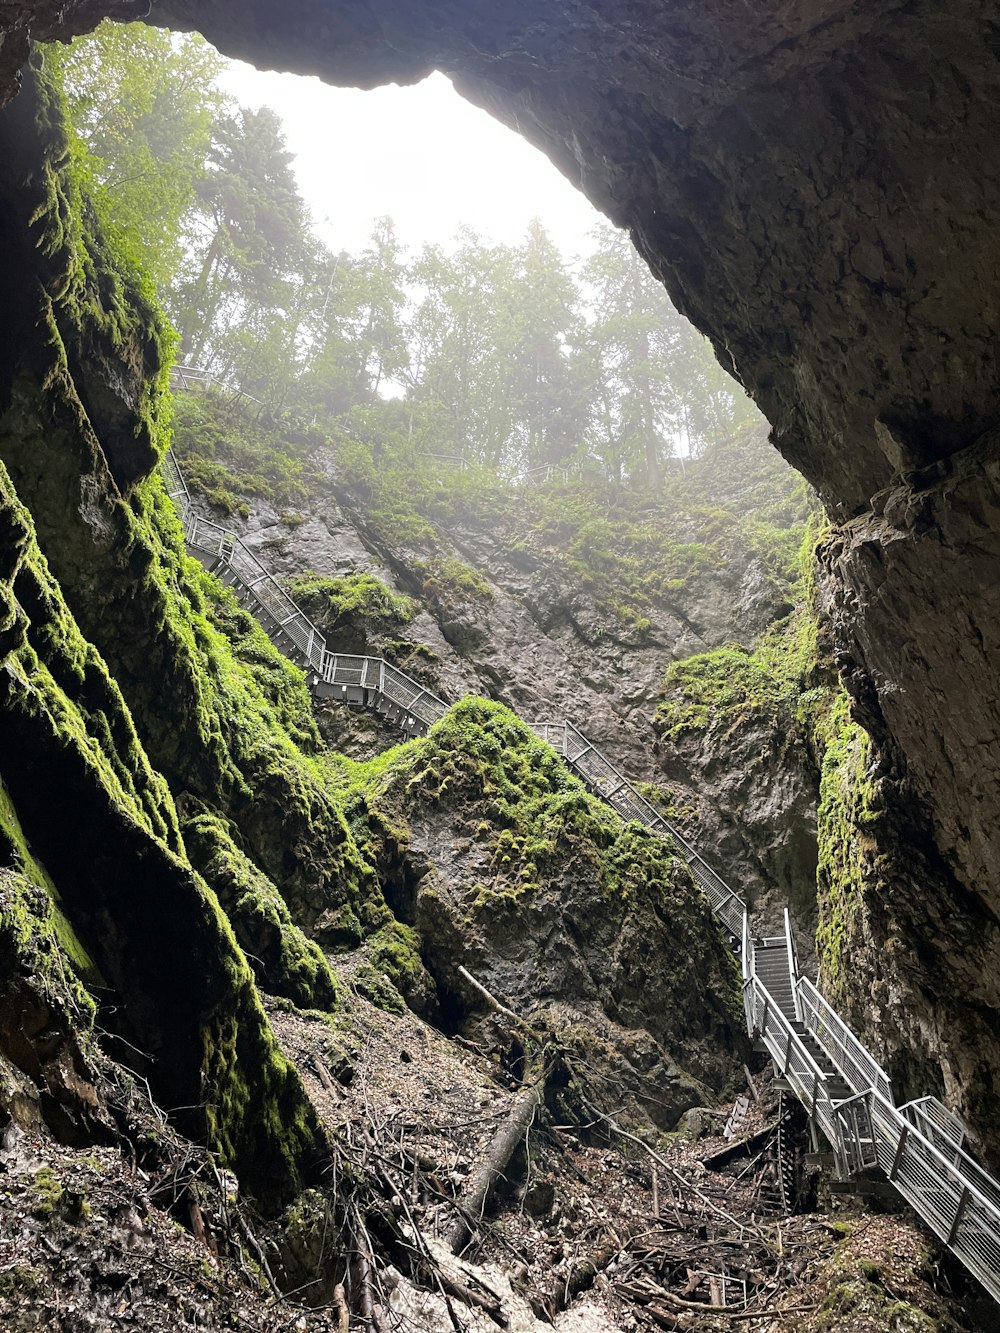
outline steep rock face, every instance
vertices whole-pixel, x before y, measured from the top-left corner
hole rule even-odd
[[[870,967],[880,991],[891,996],[891,1017],[913,1048],[933,1054],[948,1092],[982,1131],[989,1133],[985,1111],[998,1055],[990,1017],[1000,1001],[1000,908],[993,851],[1000,791],[1000,716],[996,683],[1000,613],[1000,452],[992,435],[944,464],[932,467],[880,495],[872,512],[835,531],[824,551],[826,608],[841,645],[840,665],[859,719],[873,739],[857,786],[863,803],[872,783],[883,790],[876,803],[901,830],[877,845],[890,854],[881,866],[870,856],[868,868],[884,876],[880,891],[870,893],[859,970],[840,979],[841,989],[861,1009],[869,989],[862,979]]]
[[[177,450],[207,516],[237,529],[265,566],[290,580],[287,586],[336,651],[380,654],[449,701],[471,692],[509,704],[527,721],[572,721],[632,778],[652,785],[649,792],[717,869],[773,924],[790,903],[801,932],[803,959],[813,956],[818,769],[794,717],[800,686],[768,684],[766,707],[756,713],[749,698],[740,724],[723,708],[707,745],[704,725],[682,731],[653,721],[667,665],[735,644],[724,674],[747,663],[755,645],[809,597],[801,588],[810,497],[799,479],[769,447],[761,431],[746,431],[676,468],[658,493],[583,482],[501,487],[493,479],[439,471],[412,475],[407,509],[401,514],[354,476],[335,433],[301,458],[279,430],[260,430],[244,456],[246,427],[222,398],[201,394],[178,401]],[[332,747],[362,758],[399,737],[369,713],[352,713],[334,702],[320,708],[320,724]],[[301,463],[304,488],[292,513],[280,499],[242,493],[241,478],[258,473],[265,447]],[[774,662],[797,652],[794,628],[772,655]],[[233,512],[204,503],[212,494]],[[207,439],[215,441],[205,472]]]
[[[719,669],[736,677],[737,688],[730,696],[707,700],[689,676],[668,677],[656,722],[660,767],[670,783],[692,793],[691,807],[679,811],[681,830],[716,865],[739,870],[738,885],[761,930],[768,934],[783,930],[783,908],[790,910],[803,970],[812,974],[816,917],[817,817],[819,770],[808,732],[798,715],[802,681],[796,680],[768,691],[762,699],[739,690],[740,658],[751,662],[751,656],[738,652]]]
[[[736,963],[711,920],[710,908],[669,845],[633,825],[625,826],[573,778],[545,745],[502,706],[470,699],[455,707],[427,736],[364,770],[349,807],[353,825],[367,821],[380,844],[380,870],[397,916],[415,932],[367,946],[411,997],[418,978],[407,953],[415,945],[436,986],[435,1000],[424,987],[421,1002],[437,1006],[446,1027],[489,1038],[492,1012],[461,972],[463,968],[524,1018],[539,1022],[578,1060],[577,1077],[595,1103],[617,1100],[637,1123],[672,1130],[684,1109],[717,1099],[748,1051],[740,1017]]]
[[[847,534],[850,559],[836,567],[864,611],[858,631],[845,626],[846,651],[868,673],[856,688],[884,717],[930,817],[940,856],[965,883],[975,913],[993,913],[998,871],[983,857],[980,830],[997,821],[994,706],[998,677],[977,636],[990,622],[992,580],[949,543],[972,539],[963,494],[942,492],[934,520],[949,542],[901,539],[895,518],[868,507],[871,496],[935,461],[973,448],[996,425],[997,217],[997,4],[984,2],[942,8],[930,0],[759,6],[753,15],[728,0],[682,6],[563,3],[541,14],[526,0],[508,6],[370,3],[328,7],[304,0],[282,6],[172,0],[153,7],[157,21],[198,27],[230,53],[347,82],[410,81],[437,65],[453,75],[463,90],[537,143],[615,220],[627,225],[678,303],[710,336],[774,423],[777,445],[810,478],[839,517],[862,514]],[[8,66],[20,58],[30,22],[41,37],[87,25],[102,7],[21,5],[6,20]],[[959,715],[928,729],[919,720],[936,706],[941,676],[969,682]],[[934,615],[916,615],[916,590]],[[894,619],[897,599],[915,613]],[[957,784],[971,774],[971,802]]]
[[[12,315],[0,339],[0,453],[10,466],[0,465],[0,854],[12,886],[26,880],[50,902],[47,914],[20,894],[5,894],[4,946],[13,974],[23,973],[24,1029],[4,1023],[5,1054],[42,1089],[41,1108],[59,1131],[78,1138],[91,1115],[85,1097],[86,1069],[68,1044],[57,1042],[60,1014],[47,1032],[29,992],[47,968],[62,979],[77,972],[115,997],[104,1020],[167,1105],[179,1106],[187,1128],[221,1150],[270,1205],[288,1198],[314,1163],[317,1130],[296,1075],[274,1045],[249,966],[214,895],[187,857],[169,784],[153,765],[110,664],[81,629],[74,607],[113,645],[114,589],[128,583],[119,629],[131,613],[146,621],[146,642],[181,679],[195,677],[177,579],[183,561],[176,528],[156,526],[155,497],[147,491],[130,510],[116,481],[152,463],[160,392],[158,320],[125,265],[117,269],[89,227],[69,164],[58,98],[43,77],[34,74],[17,104],[0,115],[0,231],[9,262],[1,275],[3,303]],[[38,508],[36,526],[11,471]],[[66,581],[73,607],[52,570],[71,569]],[[32,929],[11,929],[25,915],[38,919]],[[210,751],[212,737],[196,731],[197,741]]]
[[[790,605],[791,560],[808,502],[800,483],[770,450],[760,431],[726,442],[673,476],[660,496],[581,485],[502,487],[483,478],[481,491],[433,476],[414,483],[407,514],[393,513],[342,463],[337,438],[316,444],[308,459],[308,493],[293,513],[251,494],[240,498],[245,517],[213,508],[198,483],[199,425],[212,406],[202,399],[189,426],[190,401],[179,403],[178,457],[190,460],[192,486],[207,515],[238,532],[268,570],[290,579],[293,593],[336,650],[381,654],[449,701],[471,692],[501,700],[530,721],[573,721],[633,777],[651,782],[656,776],[650,713],[666,663],[735,640],[751,645]],[[364,607],[362,581],[370,575],[410,603],[407,616],[387,619],[380,602]],[[212,457],[226,466],[227,483],[238,496],[245,465],[235,443],[231,453]],[[341,709],[327,713],[328,735],[350,746]],[[266,436],[273,451],[288,448],[279,430]],[[335,599],[325,603],[323,580]]]

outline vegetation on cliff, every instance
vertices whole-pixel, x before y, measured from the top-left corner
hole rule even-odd
[[[83,202],[70,162],[58,95],[38,71],[4,121],[4,227],[11,263],[5,278],[11,305],[25,317],[17,344],[4,343],[1,437],[7,469],[0,469],[3,546],[2,778],[22,834],[7,837],[12,862],[44,864],[74,936],[124,1004],[117,1031],[149,1054],[149,1079],[169,1104],[188,1106],[180,1118],[234,1163],[265,1200],[287,1198],[312,1164],[317,1132],[296,1074],[273,1043],[249,969],[215,897],[187,860],[169,781],[155,766],[116,678],[134,679],[142,663],[163,663],[163,676],[145,687],[169,705],[168,682],[192,681],[192,705],[168,720],[210,769],[222,770],[221,725],[201,704],[206,646],[241,687],[236,706],[264,695],[206,621],[175,521],[147,483],[128,506],[120,489],[154,462],[163,422],[164,344],[153,305],[125,259],[110,250]],[[116,633],[140,636],[122,647],[134,655],[131,672],[103,657],[95,642],[112,642]],[[59,486],[74,487],[82,502],[67,525]],[[19,502],[11,477],[32,501],[33,515]],[[123,375],[131,375],[135,391],[122,397]],[[35,469],[40,440],[48,468]],[[283,733],[273,713],[266,718],[277,738]]]
[[[8,256],[0,293],[16,313],[0,345],[0,1105],[24,1131],[46,1126],[68,1144],[127,1132],[138,1160],[163,1162],[172,1127],[136,1129],[133,1074],[273,1212],[298,1194],[269,1253],[286,1285],[313,1283],[346,1313],[320,1262],[331,1233],[369,1304],[373,1235],[399,1258],[417,1233],[392,1214],[398,1197],[364,1086],[363,1155],[350,1129],[327,1162],[313,1073],[331,1103],[354,1076],[352,1016],[374,1002],[367,1039],[416,1012],[491,1054],[495,1101],[538,1063],[550,1114],[620,1131],[603,1106],[642,1135],[675,1130],[683,1113],[731,1091],[748,1051],[740,1023],[737,969],[703,896],[669,842],[621,820],[571,776],[558,754],[501,704],[466,698],[426,735],[359,765],[323,750],[306,681],[220,582],[191,559],[156,467],[173,425],[165,372],[175,341],[135,263],[136,229],[119,216],[94,140],[115,127],[92,117],[89,150],[67,133],[59,90],[37,64],[20,101],[0,122],[0,225]],[[749,715],[823,753],[820,872],[828,903],[824,937],[833,974],[869,869],[849,866],[874,809],[864,750],[822,659],[799,542],[806,497],[752,473],[738,442],[708,438],[740,414],[672,324],[658,332],[645,274],[610,236],[589,279],[606,303],[582,317],[569,278],[538,227],[520,249],[492,255],[469,239],[457,256],[422,255],[424,294],[404,332],[398,284],[409,281],[385,226],[318,320],[288,400],[331,413],[320,428],[216,393],[185,401],[174,424],[197,490],[230,513],[266,502],[291,531],[328,495],[352,510],[372,541],[393,549],[400,593],[367,571],[295,580],[293,592],[337,643],[377,646],[429,669],[433,653],[401,635],[429,607],[457,642],[465,609],[488,618],[501,595],[476,550],[459,551],[455,530],[491,526],[513,559],[584,590],[600,615],[596,636],[648,637],[654,611],[695,595],[705,577],[741,561],[787,614],[766,634],[673,667],[660,716],[661,736],[722,746]],[[261,169],[284,151],[266,118],[243,113],[216,129],[213,166],[214,229],[198,275],[173,292],[188,347],[224,357],[223,379],[254,362],[218,325],[225,298],[262,308],[276,296],[227,187],[252,148]],[[16,1196],[31,1196],[33,1224],[87,1230],[91,1206],[62,1169],[39,1168],[28,1182],[15,1160]],[[450,300],[471,321],[470,275],[483,276],[508,322],[478,359],[456,343]],[[208,122],[189,120],[191,157],[157,224],[176,238]],[[196,1232],[204,1228],[197,1171],[214,1174],[228,1230],[227,1183],[201,1158],[194,1174],[168,1182]],[[297,1069],[277,1042],[318,1024],[324,1037]],[[302,327],[279,318],[268,330],[267,375]],[[271,247],[296,239],[296,197],[286,188]],[[100,99],[70,58],[58,61],[71,94]],[[666,464],[681,431],[706,466]],[[666,371],[687,364],[703,396],[679,394]],[[501,383],[457,390],[491,363],[511,372]],[[289,244],[276,283],[303,279]],[[138,64],[130,77],[148,100],[158,80]],[[402,401],[380,397],[386,378],[407,379]],[[26,1266],[0,1297],[37,1281]],[[744,471],[729,495],[717,477]],[[411,1153],[413,1193],[425,1160]],[[433,440],[459,455],[427,457]],[[421,338],[422,372],[406,359]]]

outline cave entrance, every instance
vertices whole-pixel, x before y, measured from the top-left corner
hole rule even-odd
[[[228,61],[199,37],[138,24],[106,24],[68,49],[52,48],[99,208],[144,264],[180,337],[176,388],[219,388],[257,420],[289,425],[289,445],[304,452],[331,427],[380,470],[395,437],[417,466],[445,471],[485,468],[504,481],[589,478],[614,484],[652,484],[725,433],[722,416],[756,414],[742,390],[720,369],[706,340],[676,311],[625,235],[607,222],[541,150],[457,93],[440,72],[412,84],[362,91]],[[295,511],[295,478],[264,447],[240,464],[279,515]],[[234,429],[218,421],[219,445],[201,474],[214,502],[234,513],[246,504],[218,470]],[[396,421],[371,424],[370,411],[395,403]]]

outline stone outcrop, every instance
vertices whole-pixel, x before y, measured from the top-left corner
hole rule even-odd
[[[463,968],[577,1059],[576,1075],[595,1104],[614,1099],[638,1125],[674,1129],[685,1109],[716,1100],[748,1053],[739,1014],[738,967],[712,921],[708,904],[666,842],[619,820],[585,790],[521,722],[501,706],[474,699],[461,703],[425,738],[387,760],[351,800],[352,824],[367,819],[382,847],[380,872],[397,917],[414,932],[409,936],[435,986],[418,991],[415,1006],[432,1012],[445,1029],[492,1040],[495,1014],[462,974]],[[406,932],[376,938],[366,948],[413,1001],[418,974],[408,957]]]

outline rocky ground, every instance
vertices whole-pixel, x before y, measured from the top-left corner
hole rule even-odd
[[[242,1206],[236,1180],[174,1133],[133,1083],[104,1088],[129,1125],[127,1144],[72,1149],[11,1126],[0,1149],[0,1318],[5,1329],[103,1333],[121,1329],[374,1330],[378,1333],[543,1333],[635,1333],[643,1329],[748,1330],[754,1333],[872,1333],[986,1328],[960,1319],[930,1242],[898,1216],[815,1211],[816,1169],[805,1165],[799,1114],[755,1075],[734,1107],[689,1112],[682,1135],[647,1139],[616,1133],[613,1106],[572,1109],[572,1097],[545,1094],[486,1207],[455,1256],[449,1243],[463,1189],[525,1090],[504,1060],[515,1021],[498,1012],[495,1044],[476,1048],[445,1037],[411,1014],[389,1015],[355,994],[337,1022],[272,1003],[268,1008],[278,1039],[299,1068],[330,1140],[327,1184],[302,1196],[279,1221],[264,1222]]]

